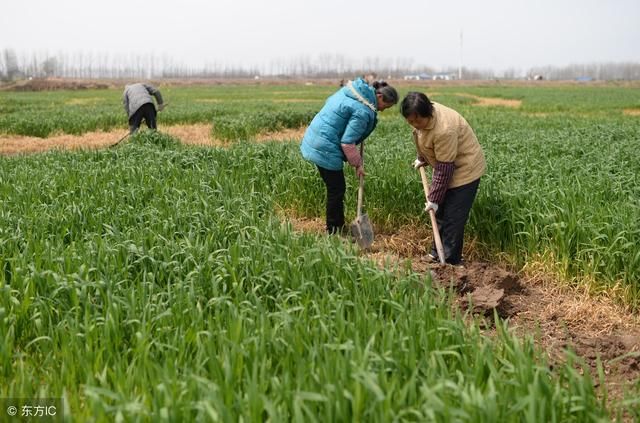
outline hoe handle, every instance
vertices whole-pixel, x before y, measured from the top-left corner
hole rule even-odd
[[[441,239],[434,210],[429,208],[429,213],[432,227],[434,240],[439,259],[441,264],[445,264],[444,254],[444,250]],[[426,200],[428,202],[429,185],[424,167],[419,168]]]
[[[364,176],[360,176],[359,179],[358,197],[357,202],[357,219],[359,220],[362,214],[363,197],[364,185]],[[362,141],[360,146],[361,164],[363,167],[364,163],[364,141]]]
[[[130,133],[128,131],[126,135],[125,135],[121,138],[115,143],[110,146],[109,148],[113,148],[120,144],[120,143],[128,137],[129,137]]]

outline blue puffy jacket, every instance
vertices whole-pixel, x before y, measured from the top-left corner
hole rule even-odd
[[[327,99],[325,104],[312,121],[306,131],[301,144],[301,151],[304,158],[321,167],[331,170],[341,170],[346,159],[341,148],[341,144],[358,144],[365,140],[375,128],[377,121],[377,113],[360,100],[353,92],[349,86],[345,86]],[[358,78],[350,84],[373,108],[377,109],[375,90],[362,79]]]

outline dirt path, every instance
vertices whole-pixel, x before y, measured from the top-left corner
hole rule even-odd
[[[491,335],[493,330],[491,320],[495,309],[500,317],[509,321],[509,326],[520,336],[533,335],[538,345],[545,349],[551,366],[562,363],[566,358],[566,349],[571,349],[587,363],[594,379],[598,385],[597,358],[602,361],[605,377],[605,383],[610,401],[622,400],[624,391],[640,378],[640,318],[603,297],[595,298],[575,289],[563,288],[551,277],[530,272],[516,273],[501,265],[483,262],[473,257],[473,245],[465,246],[465,256],[468,261],[464,268],[428,263],[424,258],[431,241],[430,229],[426,225],[422,227],[410,226],[404,227],[391,234],[377,234],[371,251],[363,254],[384,266],[399,264],[410,260],[412,269],[419,273],[432,272],[434,283],[453,288],[460,294],[457,301],[460,306],[466,308],[472,305],[474,314],[487,316],[487,334]],[[324,223],[321,219],[287,218],[295,230],[324,234]]]

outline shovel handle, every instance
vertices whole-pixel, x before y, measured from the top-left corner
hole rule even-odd
[[[444,254],[444,250],[437,223],[434,209],[429,209],[429,213],[432,227],[433,231],[434,240],[439,259],[441,264],[445,264]],[[429,185],[424,167],[419,168],[426,200],[428,202]]]
[[[363,196],[364,186],[364,176],[361,175],[359,178],[359,184],[357,204],[357,219],[359,220],[362,215]],[[362,141],[360,147],[360,151],[362,167],[364,164],[364,141]]]

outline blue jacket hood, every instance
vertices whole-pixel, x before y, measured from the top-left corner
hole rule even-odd
[[[375,89],[369,85],[361,78],[358,78],[351,82],[352,87],[366,100],[377,109],[377,98],[375,93]],[[344,94],[348,97],[360,102],[360,100],[353,92],[347,84],[343,89]]]

